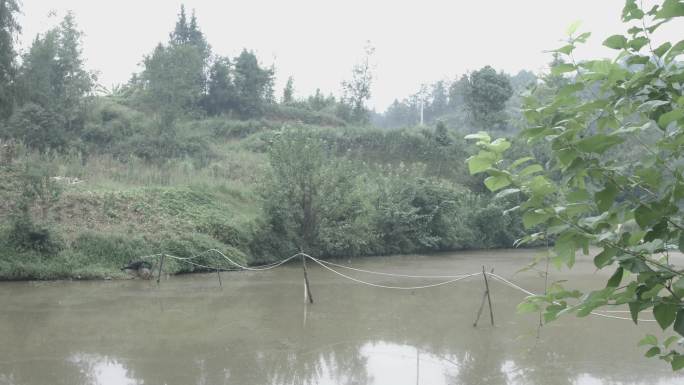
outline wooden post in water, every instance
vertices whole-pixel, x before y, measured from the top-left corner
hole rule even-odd
[[[491,301],[490,290],[488,284],[487,276],[485,271],[485,267],[483,265],[482,270],[486,288],[486,292],[488,303],[490,313],[490,317],[491,325],[494,326],[494,320]]]
[[[162,269],[165,259],[166,254],[162,254],[160,259],[160,263],[158,271],[157,283],[159,286],[162,270]]]
[[[477,323],[478,323],[481,315],[484,308],[485,300],[488,300],[489,304],[490,316],[490,320],[493,327],[494,325],[493,314],[492,309],[489,288],[488,283],[486,275],[484,265],[483,268],[483,274],[485,285],[485,291],[483,295],[479,309],[477,313],[476,319],[472,327],[477,327]],[[495,270],[492,268],[491,273]]]
[[[220,272],[220,268],[217,268],[216,270],[221,290],[222,288],[222,282]]]
[[[306,265],[306,258],[307,257],[302,254],[302,261],[304,274],[305,292],[305,303],[308,297],[308,299],[309,303],[313,304],[314,302],[313,298],[311,294],[310,286],[308,278],[308,271]]]

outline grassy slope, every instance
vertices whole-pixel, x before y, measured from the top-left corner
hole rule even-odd
[[[140,256],[163,252],[185,257],[214,248],[245,262],[257,262],[249,254],[247,245],[252,238],[255,220],[260,217],[258,194],[259,179],[267,167],[266,145],[273,133],[282,123],[262,121],[249,123],[215,120],[190,123],[193,132],[209,132],[213,155],[207,164],[197,165],[193,159],[179,159],[156,165],[133,159],[122,163],[107,155],[92,156],[85,162],[77,156],[61,155],[49,159],[54,175],[77,177],[81,181],[73,185],[60,182],[63,190],[58,201],[49,211],[49,218],[38,222],[47,223],[61,241],[62,250],[51,256],[27,250],[18,250],[7,242],[7,236],[0,237],[0,279],[115,278],[124,276],[119,269],[127,262]],[[419,130],[389,131],[373,129],[315,127],[328,142],[336,143],[340,152],[378,165],[404,163],[426,164],[430,145]],[[9,218],[12,204],[20,192],[19,180],[21,163],[40,163],[36,154],[24,154],[23,160],[1,170],[0,217]],[[462,167],[443,167],[444,177],[451,180],[464,172]],[[193,266],[171,262],[166,266],[169,272],[193,271]],[[215,265],[221,260],[208,256],[196,262]],[[0,232],[9,233],[9,219],[0,224]],[[448,162],[462,164],[460,151]],[[217,133],[222,126],[230,127],[231,133]],[[39,210],[33,207],[32,217],[40,218]]]
[[[0,279],[114,278],[126,276],[119,270],[127,261],[143,255],[165,252],[185,257],[214,247],[244,262],[248,259],[240,250],[251,229],[251,224],[259,214],[259,207],[253,186],[265,163],[265,155],[236,150],[235,142],[216,145],[217,160],[209,166],[197,169],[188,161],[179,161],[164,165],[150,165],[135,161],[125,164],[104,156],[90,158],[85,165],[66,156],[51,158],[57,175],[79,178],[80,182],[73,184],[58,182],[62,191],[58,201],[50,208],[48,220],[42,220],[39,207],[32,207],[31,215],[38,223],[47,223],[61,241],[63,250],[53,255],[44,255],[28,250],[19,250],[8,243],[7,236],[0,237]],[[0,217],[5,218],[0,228],[6,236],[10,231],[11,208],[21,193],[22,161],[10,167],[0,166]],[[192,266],[170,262],[166,267],[172,272],[192,271]],[[207,257],[197,261],[215,264],[219,262]]]

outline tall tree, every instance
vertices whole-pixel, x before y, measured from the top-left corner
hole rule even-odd
[[[8,117],[11,113],[14,104],[13,89],[16,66],[15,60],[17,55],[15,47],[16,36],[21,30],[16,18],[20,11],[18,0],[0,0],[0,119]]]
[[[293,77],[289,76],[286,85],[283,91],[282,103],[285,104],[290,104],[294,101],[293,94],[294,94],[294,90]]]
[[[375,50],[369,43],[364,48],[364,58],[352,68],[352,78],[347,81],[343,81],[342,85],[344,94],[344,102],[348,104],[351,109],[351,119],[358,123],[364,123],[368,121],[368,111],[365,104],[371,97],[371,89],[373,77],[371,62],[371,58]]]
[[[22,106],[10,123],[9,131],[14,136],[20,138],[29,145],[40,149],[64,147],[69,141],[79,137],[84,124],[86,97],[91,93],[94,83],[94,76],[84,69],[81,46],[82,33],[78,29],[73,14],[68,13],[59,25],[36,37],[29,50],[24,56],[17,77],[18,101]]]
[[[94,84],[94,79],[93,75],[84,69],[84,65],[81,46],[82,32],[78,30],[73,13],[68,12],[60,24],[59,31],[59,43],[57,51],[57,65],[61,81],[59,85],[60,101],[61,112],[69,129],[72,129],[77,120],[82,116],[82,105],[83,97],[92,91]]]
[[[272,97],[273,79],[274,74],[272,69],[265,69],[260,66],[254,53],[245,49],[241,53],[235,60],[234,75],[234,83],[236,91],[238,112],[244,117],[250,117],[257,116],[262,113],[264,107]]]
[[[431,121],[446,113],[448,108],[448,96],[446,87],[445,82],[440,80],[432,85],[431,96],[430,98],[431,100],[429,111],[429,121]]]
[[[160,115],[161,130],[168,129],[175,119],[181,113],[190,113],[198,109],[205,95],[207,83],[207,70],[211,53],[210,48],[199,28],[194,11],[190,22],[188,22],[184,6],[182,4],[174,30],[170,33],[168,45],[159,44],[152,53],[143,59],[144,69],[140,77],[141,83],[144,90],[144,98],[148,105]]]
[[[190,39],[190,33],[184,4],[181,4],[180,10],[178,16],[174,30],[169,34],[169,39],[170,43],[180,45],[188,43]]]
[[[486,66],[481,69],[470,74],[464,89],[464,101],[474,123],[480,127],[484,128],[489,125],[501,122],[502,118],[500,113],[504,110],[506,101],[513,95],[513,90],[508,76],[502,73],[498,73],[490,66]]]
[[[231,77],[231,65],[230,60],[226,57],[218,57],[215,61],[210,70],[207,91],[207,95],[205,99],[205,107],[208,113],[212,115],[216,115],[228,112],[235,107],[235,99],[236,101],[235,89]]]

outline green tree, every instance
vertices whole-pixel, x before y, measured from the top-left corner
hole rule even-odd
[[[508,76],[502,73],[498,73],[491,66],[486,66],[481,69],[470,74],[463,86],[463,100],[468,112],[472,119],[473,123],[482,128],[499,123],[503,120],[501,114],[505,107],[505,103],[513,94],[513,90]]]
[[[446,86],[444,81],[438,81],[432,85],[431,90],[430,100],[430,104],[428,108],[428,117],[427,121],[433,121],[439,117],[445,114],[448,110],[448,94]]]
[[[82,55],[82,32],[78,30],[73,13],[68,12],[60,24],[59,30],[59,42],[57,50],[57,60],[58,76],[60,80],[57,84],[59,96],[59,111],[63,116],[68,130],[81,129],[82,125],[84,96],[88,95],[94,88],[95,76],[85,70]]]
[[[299,249],[308,250],[315,245],[318,235],[320,220],[318,213],[320,206],[320,196],[325,158],[323,143],[319,138],[300,129],[287,129],[281,132],[274,142],[269,152],[270,162],[273,172],[266,189],[267,198],[265,210],[270,217],[274,230],[288,238],[293,240]]]
[[[194,47],[189,45],[171,46],[164,46],[160,43],[151,54],[144,59],[144,70],[140,77],[144,91],[144,101],[160,116],[161,130],[170,128],[180,113],[191,113],[198,106],[204,92],[204,61],[200,52]]]
[[[20,138],[32,146],[42,149],[58,147],[62,148],[69,142],[79,137],[83,128],[86,110],[87,96],[91,94],[94,86],[94,76],[84,69],[81,48],[82,33],[78,31],[73,14],[68,13],[59,25],[36,37],[29,50],[24,56],[17,77],[17,100],[21,106],[15,118],[11,119],[8,130],[10,135]]]
[[[254,53],[245,49],[241,53],[235,60],[234,75],[234,83],[236,91],[237,103],[237,109],[242,117],[252,117],[261,115],[264,107],[269,102],[272,97],[272,92],[274,77],[274,73],[272,69],[265,69],[260,66]]]
[[[622,305],[627,307],[636,324],[642,313],[649,310],[663,331],[679,334],[660,341],[651,334],[639,343],[648,346],[647,357],[658,357],[670,363],[674,370],[684,369],[684,355],[674,342],[684,335],[684,270],[670,256],[674,250],[684,251],[684,220],[681,207],[684,202],[684,181],[682,161],[684,156],[684,100],[681,90],[684,67],[677,59],[684,51],[684,41],[655,44],[652,36],[665,22],[680,22],[684,14],[684,1],[668,0],[643,10],[635,0],[626,0],[622,15],[623,21],[631,25],[627,35],[612,35],[602,44],[620,52],[614,60],[601,59],[576,62],[573,51],[590,37],[589,33],[576,34],[577,24],[570,27],[566,44],[555,50],[563,60],[557,60],[550,73],[555,76],[564,75],[569,81],[548,98],[527,97],[523,112],[530,126],[520,134],[525,141],[549,143],[550,161],[538,162],[532,157],[523,157],[510,163],[502,158],[510,143],[504,139],[492,140],[486,132],[472,135],[481,151],[467,161],[472,173],[486,172],[485,186],[501,195],[519,195],[523,202],[518,206],[525,228],[538,230],[520,241],[525,242],[547,239],[555,242],[549,258],[556,264],[572,267],[578,250],[588,255],[590,244],[601,250],[593,259],[597,269],[610,269],[614,272],[605,286],[584,294],[558,285],[546,295],[530,296],[520,307],[521,311],[542,311],[547,323],[568,312],[586,316],[605,307]],[[634,147],[639,149],[637,155],[629,151]]]
[[[0,0],[0,119],[6,118],[11,114],[14,103],[13,87],[16,68],[16,57],[17,53],[15,47],[16,36],[21,30],[20,26],[17,21],[16,17],[20,12],[19,2],[15,0]]]
[[[175,27],[169,36],[168,45],[158,44],[152,53],[146,56],[143,61],[144,69],[140,76],[139,83],[143,90],[143,99],[150,108],[159,114],[160,122],[160,129],[168,131],[179,114],[190,114],[199,110],[207,87],[207,72],[211,50],[203,34],[199,28],[194,11],[189,24],[182,4]]]
[[[289,104],[293,103],[294,99],[293,95],[294,93],[294,87],[293,80],[292,76],[289,76],[286,85],[283,91],[282,103],[285,104]]]
[[[218,57],[214,62],[210,70],[207,88],[207,93],[204,104],[208,114],[215,115],[228,112],[235,107],[236,91],[231,76],[231,65],[230,60],[226,57]]]
[[[371,97],[371,89],[373,77],[371,62],[372,55],[374,54],[375,49],[368,44],[364,49],[364,58],[352,68],[352,78],[347,81],[343,81],[342,86],[344,94],[343,100],[350,108],[350,119],[358,123],[366,123],[368,120],[368,111],[365,104]]]

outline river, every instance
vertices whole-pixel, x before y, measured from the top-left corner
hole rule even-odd
[[[645,333],[658,333],[657,326],[607,318],[567,316],[538,329],[538,314],[517,315],[515,307],[525,295],[490,279],[495,326],[491,326],[486,307],[477,329],[472,326],[483,294],[484,283],[481,275],[435,288],[419,290],[394,290],[365,286],[336,275],[310,262],[308,266],[314,305],[304,304],[302,268],[297,262],[264,272],[224,272],[220,288],[216,274],[197,274],[162,278],[161,284],[140,280],[75,282],[0,282],[0,385],[90,384],[117,385],[142,384],[150,385],[227,384],[250,385],[279,384],[401,384],[594,385],[671,385],[684,383],[684,376],[672,373],[667,363],[642,357],[645,349],[636,345]],[[528,289],[543,292],[544,280],[536,271],[518,272],[539,252],[528,249],[367,258],[338,261],[362,269],[414,275],[448,275],[481,271],[482,265]],[[596,272],[588,258],[569,271],[551,270],[551,280],[568,279],[568,286],[586,289],[603,287],[607,276]],[[371,275],[345,270],[344,274],[387,286],[431,284],[436,280]],[[642,318],[653,318],[646,311]]]

